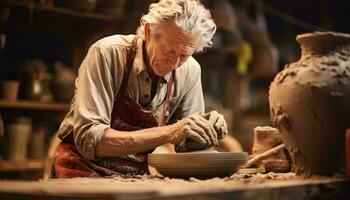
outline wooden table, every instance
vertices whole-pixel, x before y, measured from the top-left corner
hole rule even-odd
[[[179,199],[183,200],[210,199],[312,199],[350,199],[350,180],[343,178],[329,178],[321,177],[304,180],[294,176],[292,176],[281,179],[273,180],[276,175],[270,174],[261,179],[252,177],[217,178],[205,180],[192,179],[186,180],[165,178],[165,179],[141,177],[135,178],[88,178],[68,179],[44,181],[33,182],[15,181],[0,181],[0,199],[104,199]]]

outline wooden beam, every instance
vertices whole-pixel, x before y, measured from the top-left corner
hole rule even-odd
[[[44,166],[44,164],[43,160],[30,160],[26,161],[21,161],[23,162],[15,161],[0,161],[0,172],[20,171],[33,170],[43,170]]]

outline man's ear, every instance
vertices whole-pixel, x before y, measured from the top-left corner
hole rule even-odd
[[[151,33],[150,26],[147,22],[144,26],[145,40],[150,40],[151,36]]]

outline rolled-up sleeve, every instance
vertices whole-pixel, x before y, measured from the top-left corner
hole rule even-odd
[[[114,98],[114,89],[110,63],[107,62],[105,50],[102,47],[94,45],[89,50],[87,55],[80,66],[78,78],[76,82],[76,89],[74,109],[74,123],[73,127],[74,141],[77,148],[81,155],[87,159],[91,160],[95,158],[95,147],[101,139],[106,129],[110,127],[110,114],[112,110]]]

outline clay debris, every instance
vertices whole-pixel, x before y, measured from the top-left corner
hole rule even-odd
[[[287,173],[276,173],[270,172],[265,174],[259,173],[242,173],[238,172],[228,177],[219,178],[219,177],[208,179],[199,179],[192,177],[188,179],[168,178],[170,177],[147,175],[148,174],[140,175],[122,175],[114,176],[99,178],[84,178],[62,179],[53,179],[49,181],[58,182],[64,182],[68,181],[74,183],[74,182],[91,183],[101,182],[108,183],[121,183],[150,184],[154,183],[177,184],[182,184],[205,183],[219,183],[238,184],[238,185],[262,183],[270,181],[281,180],[296,180],[300,178],[295,175],[296,174],[291,172]]]
[[[251,159],[260,155],[284,143],[281,135],[277,129],[272,127],[266,126],[259,126],[254,128],[254,143],[253,143]],[[281,172],[285,173],[290,171],[290,161],[288,153],[284,148],[263,158],[256,162],[252,166],[260,168],[265,168],[266,172]]]

